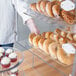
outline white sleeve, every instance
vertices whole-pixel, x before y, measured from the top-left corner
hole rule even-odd
[[[23,1],[25,0],[12,0],[12,4],[14,5],[16,10],[21,17],[22,17],[23,21],[24,24],[25,22],[26,21],[32,17],[27,15],[28,14],[23,14],[27,12],[27,3]]]

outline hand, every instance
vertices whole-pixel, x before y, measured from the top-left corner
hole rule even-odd
[[[27,25],[31,32],[32,33],[34,33],[39,34],[40,32],[34,22],[33,19],[29,19],[27,22]]]

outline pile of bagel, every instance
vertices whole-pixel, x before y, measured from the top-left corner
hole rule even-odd
[[[30,4],[30,7],[33,11],[41,13],[47,16],[52,18],[56,17],[61,18],[69,24],[74,24],[75,22],[75,10],[70,11],[66,11],[61,8],[60,6],[61,2],[59,1],[53,1],[41,0],[41,1],[36,2],[38,3],[34,3]]]
[[[62,44],[69,43],[70,43],[74,46],[76,46],[76,34],[74,34],[70,32],[66,31],[68,32],[63,31],[59,29],[57,29],[53,32],[44,32],[41,34],[36,35],[35,33],[31,33],[29,36],[29,43],[35,47],[39,48],[48,55],[49,55],[54,59],[56,59],[62,63],[67,65],[71,65],[73,63],[74,55],[75,54],[67,54],[62,48]]]

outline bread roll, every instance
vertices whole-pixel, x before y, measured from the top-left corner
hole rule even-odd
[[[54,40],[54,35],[53,31],[50,35],[50,39],[53,40]]]
[[[73,37],[74,41],[76,41],[76,34],[74,34]]]
[[[53,5],[52,10],[55,17],[59,17],[60,15],[60,5]]]
[[[46,11],[49,17],[54,17],[54,15],[52,11],[52,7],[54,4],[54,2],[48,2],[46,5]]]
[[[44,32],[40,35],[43,37],[45,37],[46,32]]]
[[[69,40],[71,39],[65,38],[67,39],[67,43],[71,43],[72,44],[76,42],[73,40]]]
[[[50,35],[53,33],[51,32],[46,32],[45,34],[45,38],[50,38]]]
[[[73,39],[73,34],[71,33],[67,33],[67,38],[72,41]]]
[[[57,51],[58,43],[54,42],[48,45],[50,46],[48,47],[49,51],[50,54],[52,58],[57,59]]]
[[[45,38],[41,38],[38,43],[38,47],[41,49],[43,49],[43,43],[46,39]]]
[[[46,4],[50,1],[42,1],[40,5],[41,11],[46,15],[47,15],[46,8]]]
[[[71,14],[75,15],[75,11],[76,11],[75,9],[68,12],[72,13]]]
[[[33,45],[36,47],[38,47],[38,42],[41,38],[41,36],[40,35],[36,35],[33,39]]]
[[[40,5],[42,1],[39,1],[36,5],[36,7],[38,11],[38,12],[43,13],[40,7]]]
[[[54,32],[56,34],[60,34],[61,32],[61,30],[57,28]]]
[[[30,7],[32,10],[37,12],[36,3],[32,3],[30,6]]]
[[[58,42],[59,40],[59,36],[60,38],[59,34],[54,34],[53,37],[54,41]]]
[[[74,54],[67,54],[60,46],[57,51],[57,57],[60,62],[64,64],[69,65],[73,64],[74,60],[73,62],[74,58]]]
[[[31,33],[29,36],[29,40],[30,44],[33,44],[33,38],[37,35],[35,33]]]
[[[64,20],[69,24],[74,24],[75,15],[74,15],[69,12],[63,10],[61,13]]]
[[[67,35],[67,33],[63,31],[61,31],[61,35],[62,37],[66,37]]]
[[[67,42],[66,38],[62,37],[59,39],[59,42],[61,45],[67,43]]]
[[[43,43],[43,49],[46,54],[50,54],[49,53],[48,47],[51,42],[52,44],[52,40],[48,39],[46,39]]]
[[[60,5],[61,3],[61,1],[56,1],[58,0],[54,1],[56,5]]]

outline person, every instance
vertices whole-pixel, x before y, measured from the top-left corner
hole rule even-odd
[[[17,39],[17,13],[22,17],[24,25],[27,21],[27,25],[31,32],[38,33],[39,33],[39,31],[32,18],[32,17],[29,16],[25,14],[27,11],[27,7],[26,9],[27,3],[23,0],[0,0],[0,47],[7,46],[13,47],[13,45]]]

